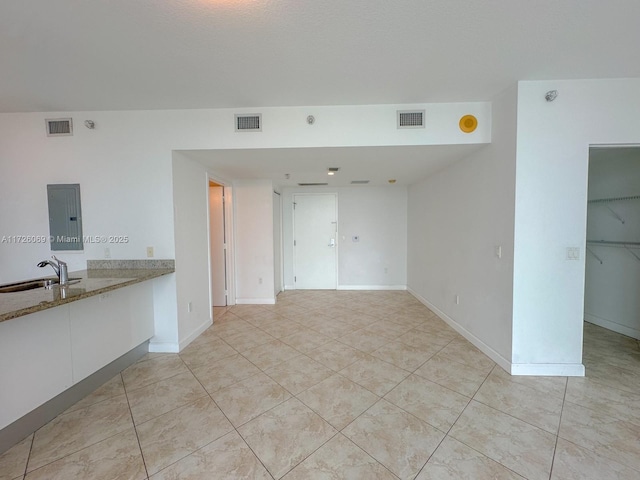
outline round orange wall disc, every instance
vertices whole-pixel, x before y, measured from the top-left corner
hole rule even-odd
[[[462,131],[466,133],[470,133],[474,131],[477,127],[478,121],[476,117],[472,115],[466,115],[461,118],[459,122],[459,126]]]

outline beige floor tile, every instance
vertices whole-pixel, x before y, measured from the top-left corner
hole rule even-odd
[[[397,477],[343,435],[339,433],[285,476],[283,480],[397,480]]]
[[[333,371],[316,361],[304,355],[300,355],[273,367],[265,371],[266,374],[286,389],[294,396],[315,385],[333,374]]]
[[[283,322],[283,317],[275,312],[266,310],[261,310],[261,311],[246,315],[242,315],[242,319],[248,322],[257,327],[262,328],[267,325],[276,322]]]
[[[388,401],[403,409],[442,431],[448,431],[470,401],[469,398],[416,375],[410,375],[384,397]]]
[[[640,470],[640,426],[635,425],[601,413],[574,404],[567,401],[564,406],[560,428],[559,436],[571,442],[636,470]]]
[[[383,396],[391,390],[405,378],[409,375],[408,371],[401,369],[378,358],[370,356],[356,362],[343,369],[339,373],[374,393],[379,396]]]
[[[308,327],[318,332],[335,340],[354,332],[359,328],[351,324],[346,323],[333,319],[329,319],[328,321],[316,322]]]
[[[141,480],[146,479],[147,475],[135,431],[131,428],[123,432],[108,438],[77,452],[53,462],[28,474],[25,480],[80,479],[102,480],[121,479]]]
[[[29,436],[5,452],[0,455],[0,480],[13,480],[17,478],[22,478],[25,472],[33,438],[33,434]]]
[[[580,447],[559,437],[555,455],[551,479],[552,480],[637,480],[640,476],[640,471],[629,468],[605,457],[598,455],[591,451]]]
[[[474,368],[488,372],[495,366],[495,363],[469,342],[463,339],[458,341],[454,339],[445,347],[439,352],[443,356],[452,361],[458,362]]]
[[[410,371],[414,371],[436,353],[436,350],[427,350],[395,341],[391,341],[383,346],[371,353],[371,355],[379,358],[400,368]]]
[[[120,374],[119,373],[100,387],[65,411],[66,413],[93,405],[102,401],[125,393],[123,381]]]
[[[345,311],[344,313],[336,316],[333,318],[345,323],[350,324],[354,326],[359,328],[363,328],[376,322],[380,321],[380,318],[370,315],[366,313],[356,312],[351,312]],[[375,311],[375,307],[373,307],[373,311]]]
[[[232,431],[233,427],[210,398],[204,397],[191,404],[181,407],[142,424],[136,427],[143,456],[149,475],[152,475],[202,447]]]
[[[366,353],[370,353],[389,342],[389,340],[374,333],[366,332],[362,329],[361,329],[337,339],[340,342],[347,345],[362,351]]]
[[[435,344],[443,347],[447,345],[452,341],[461,337],[452,329],[439,320],[438,322],[427,322],[419,325],[413,330],[411,330],[398,339],[399,341],[408,342],[415,342],[410,344],[417,346],[418,342],[426,344]]]
[[[238,354],[207,365],[196,367],[192,370],[194,375],[210,394],[215,392],[221,389],[232,385],[261,372],[260,369],[241,355]]]
[[[393,340],[410,330],[411,330],[411,326],[402,325],[388,320],[381,320],[363,328],[362,331],[375,334],[389,340]]]
[[[341,430],[372,405],[378,401],[379,397],[368,390],[358,385],[339,374],[335,374],[297,396],[299,399],[337,429]]]
[[[402,479],[413,479],[424,465],[444,437],[444,433],[413,416],[385,400],[381,400],[373,406],[343,430],[342,433],[393,473]]]
[[[28,472],[124,431],[133,426],[127,401],[126,395],[120,395],[88,407],[58,416],[35,433],[33,444],[28,464]]]
[[[318,332],[308,329],[281,338],[281,341],[301,352],[306,354],[318,347],[331,341],[330,338]]]
[[[290,393],[262,372],[240,382],[211,394],[217,404],[236,427],[240,426],[291,397]]]
[[[491,377],[497,377],[505,381],[525,386],[537,391],[545,395],[549,395],[561,398],[564,398],[567,384],[567,377],[549,377],[539,376],[517,375],[511,375],[497,365],[491,372]]]
[[[415,480],[523,480],[524,478],[495,461],[450,437],[446,437]]]
[[[511,381],[500,373],[503,369],[496,367],[488,377],[474,396],[475,400],[547,431],[555,435],[557,434],[564,398],[551,395],[529,387],[521,383]]]
[[[281,405],[261,415],[238,429],[242,436],[275,479],[279,479],[338,432],[311,410],[294,397]]]
[[[122,372],[122,376],[124,383],[126,389],[134,389],[143,387],[179,374],[188,372],[188,369],[178,354],[173,354],[154,358],[143,362],[137,363],[129,367]]]
[[[273,340],[243,352],[242,355],[259,368],[264,371],[293,358],[300,355],[300,352],[282,341],[274,338]]]
[[[128,391],[127,396],[134,422],[137,425],[168,412],[174,409],[193,402],[199,398],[207,396],[207,392],[196,379],[190,371],[155,383],[141,388]]]
[[[243,333],[254,331],[255,326],[231,314],[227,314],[230,318],[221,323],[215,323],[202,334],[207,335],[211,334],[223,339]]]
[[[573,377],[568,380],[566,396],[566,401],[615,417],[621,420],[626,421],[640,425],[640,395],[621,390],[616,389],[584,377]]]
[[[239,333],[223,337],[224,340],[234,349],[241,353],[274,340],[275,338],[256,327],[253,327],[249,330],[243,331]]]
[[[461,363],[453,362],[446,357],[437,353],[413,373],[466,396],[472,397],[476,392],[487,377],[488,372],[484,370],[479,370]]]
[[[640,395],[640,369],[635,370],[611,365],[603,362],[591,364],[586,366],[586,377],[610,387],[625,391],[635,394]]]
[[[276,338],[280,339],[281,338],[301,331],[307,328],[306,327],[295,321],[281,317],[283,319],[260,327],[262,330]]]
[[[477,402],[472,401],[451,429],[449,435],[459,441],[480,452],[530,480],[547,480],[550,473],[556,437],[548,432]]]
[[[229,480],[271,480],[272,478],[241,437],[233,431],[208,444],[186,457],[173,464],[151,477],[151,480],[210,480],[214,479]]]
[[[336,341],[331,341],[313,350],[306,355],[335,371],[341,370],[357,361],[369,357],[366,353]]]
[[[180,356],[186,365],[191,368],[211,363],[236,354],[238,353],[221,339],[214,339],[204,343],[199,343],[193,346],[193,343],[180,353]]]

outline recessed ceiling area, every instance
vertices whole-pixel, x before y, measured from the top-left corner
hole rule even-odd
[[[204,165],[223,180],[229,181],[255,179],[271,179],[277,187],[292,187],[302,183],[328,183],[330,187],[350,186],[352,181],[369,180],[368,186],[389,185],[389,179],[396,179],[395,185],[408,185],[418,182],[481,149],[486,148],[487,144],[468,144],[460,145],[338,147],[247,149],[206,150],[182,150],[177,152],[192,160]],[[327,169],[331,167],[340,167],[339,171],[333,176],[327,176]]]

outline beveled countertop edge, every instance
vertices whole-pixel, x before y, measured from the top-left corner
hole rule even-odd
[[[0,323],[12,319],[53,308],[87,298],[122,288],[176,272],[174,268],[147,268],[131,270],[133,277],[123,278],[115,284],[97,288],[66,298],[62,298],[49,302],[40,303],[27,307],[17,309],[0,315]],[[115,271],[111,269],[89,269],[91,270],[78,271],[69,273],[70,278],[81,276],[83,280],[94,277],[97,273],[102,273],[96,278],[116,278],[120,279],[119,276],[109,276]],[[51,289],[70,288],[68,287],[52,286]],[[119,273],[126,272],[128,270],[120,270]]]

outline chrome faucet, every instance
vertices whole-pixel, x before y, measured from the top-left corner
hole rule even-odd
[[[54,270],[59,280],[59,285],[63,286],[68,284],[68,271],[66,263],[56,258],[54,254],[52,257],[53,261],[49,260],[43,261],[37,264],[38,267],[44,267],[49,264]]]

